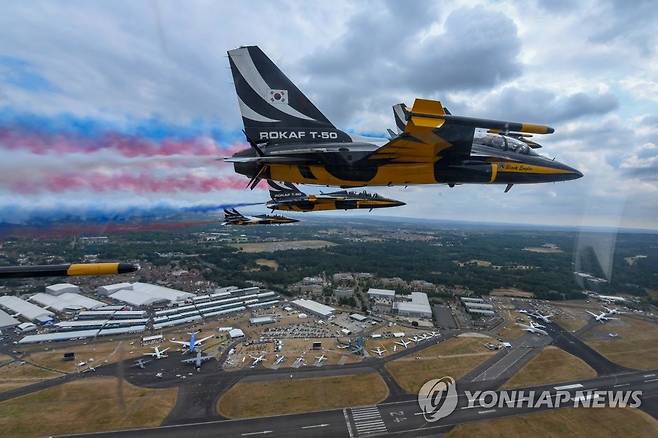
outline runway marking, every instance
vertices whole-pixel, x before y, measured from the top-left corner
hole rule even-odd
[[[644,381],[645,383],[650,382],[658,381],[658,378],[653,378],[655,379],[649,379]]]
[[[486,414],[496,412],[496,409],[488,409],[490,410],[478,411],[478,414]]]
[[[346,407],[343,410],[343,414],[345,419],[348,431],[349,437],[352,438],[353,438],[353,434],[349,418]]]
[[[571,389],[582,388],[583,386],[583,385],[579,383],[580,384],[573,384],[569,385],[559,386],[554,387],[555,390],[564,390]]]
[[[301,427],[301,429],[305,429],[320,428],[329,426],[328,422],[323,424],[313,425],[305,426]]]
[[[264,431],[254,432],[242,433],[241,436],[246,436],[264,434],[262,435],[272,433],[272,431],[271,430],[268,430]]]
[[[356,429],[356,435],[360,436],[378,433],[386,433],[387,429],[380,412],[377,406],[369,406],[371,407],[351,408],[352,420]]]

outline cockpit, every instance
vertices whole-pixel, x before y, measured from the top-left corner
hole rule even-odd
[[[477,132],[473,142],[476,143],[509,152],[527,155],[538,155],[524,142],[515,138],[503,135],[483,133],[478,136]]]

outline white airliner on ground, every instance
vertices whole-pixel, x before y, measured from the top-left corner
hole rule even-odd
[[[316,366],[320,366],[323,361],[327,360],[327,359],[323,353],[321,356],[316,356]]]
[[[608,315],[620,314],[624,314],[626,312],[619,311],[618,309],[614,308],[609,308],[605,306],[603,306],[603,307]]]
[[[518,326],[522,327],[522,329],[531,333],[544,335],[548,335],[548,333],[540,328],[534,322],[530,321],[530,325],[522,324],[521,323],[517,323]]]
[[[158,346],[154,346],[156,347],[153,347],[154,352],[147,352],[143,354],[146,356],[151,356],[157,359],[160,359],[168,357],[165,353],[170,348],[168,347],[162,350],[161,349],[160,351]]]
[[[274,363],[274,365],[278,365],[278,364],[282,363],[282,362],[285,358],[285,356],[283,355],[278,355],[277,353],[277,357]]]
[[[530,317],[531,316],[546,323],[550,323],[552,322],[550,318],[551,318],[555,315],[552,314],[544,315],[539,312],[533,312],[535,313],[530,313]]]
[[[594,317],[597,322],[603,323],[610,320],[615,320],[619,318],[617,318],[610,317],[604,312],[602,312],[598,315],[590,311],[587,311],[587,313]]]
[[[196,340],[196,334],[199,332],[192,332],[194,333],[189,333],[190,337],[190,341],[181,341],[171,340],[172,343],[175,343],[183,346],[184,349],[185,347],[190,354],[196,352],[196,347],[202,347],[203,342],[213,337],[212,335],[201,339]]]
[[[265,360],[264,354],[262,354],[258,356],[249,355],[253,361],[251,365],[252,369],[254,367]]]
[[[403,346],[405,349],[408,348],[408,345],[411,344],[411,341],[406,341],[403,339],[399,340],[401,341],[397,341],[394,343]]]
[[[380,345],[376,350],[370,350],[375,353],[380,357],[382,357],[382,356],[387,350],[382,348]]]

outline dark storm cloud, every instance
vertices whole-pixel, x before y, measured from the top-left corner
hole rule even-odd
[[[347,24],[345,33],[330,43],[325,50],[315,52],[304,60],[314,88],[321,92],[319,102],[331,116],[344,120],[353,112],[363,109],[372,109],[373,103],[380,103],[385,95],[388,105],[396,103],[396,96],[411,92],[420,96],[429,97],[450,91],[480,90],[489,88],[520,75],[522,66],[516,59],[521,47],[515,23],[503,14],[480,7],[456,9],[445,18],[442,31],[436,35],[428,33],[431,27],[440,23],[439,13],[430,4],[411,2],[415,9],[414,13],[401,11],[401,6],[394,1],[379,9],[368,8],[355,15]]]
[[[478,104],[480,111],[487,111],[491,116],[502,117],[509,120],[528,121],[533,121],[545,123],[557,123],[587,116],[602,115],[618,109],[619,104],[616,96],[610,93],[595,94],[577,93],[566,95],[559,95],[548,90],[536,88],[532,89],[520,89],[516,87],[505,87],[498,93],[492,95]]]

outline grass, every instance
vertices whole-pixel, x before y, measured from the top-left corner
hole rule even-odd
[[[8,391],[17,388],[30,385],[45,380],[61,376],[63,374],[42,369],[26,363],[26,364],[21,365],[17,362],[0,367],[0,378],[2,379],[0,383],[0,392]]]
[[[611,321],[604,324],[599,324],[583,336],[583,341],[613,362],[625,367],[644,370],[658,369],[658,325],[647,321],[636,319],[621,315],[619,321]],[[618,337],[613,338],[608,336],[608,333],[617,333]]]
[[[254,260],[257,265],[269,267],[274,270],[278,270],[279,266],[279,263],[275,260],[263,258],[261,258]]]
[[[230,418],[245,418],[286,414],[340,408],[350,406],[370,405],[383,401],[388,395],[388,390],[384,381],[377,373],[301,379],[289,379],[253,382],[240,382],[234,386],[222,396],[218,403],[218,410],[221,415]]]
[[[597,375],[594,369],[593,369],[582,360],[556,347],[548,346],[538,355],[527,364],[504,385],[505,388],[510,388],[530,386],[553,383],[559,383],[576,380],[593,378]]]
[[[492,420],[459,425],[446,434],[448,438],[485,437],[534,436],[551,436],[598,437],[596,438],[631,436],[643,437],[658,436],[658,421],[638,409],[628,408],[598,408],[594,409],[574,408],[563,408],[558,410],[540,412]]]
[[[480,338],[457,337],[459,338],[452,338],[421,351],[417,357],[405,357],[389,362],[385,366],[401,387],[409,393],[417,393],[421,386],[428,380],[445,376],[450,376],[456,379],[461,377],[471,370],[491,357],[494,353],[486,349],[483,345],[487,340]]]
[[[3,437],[32,437],[48,435],[90,432],[142,426],[155,426],[160,424],[175,404],[177,389],[148,389],[138,387],[122,382],[123,403],[120,402],[117,383],[118,379],[109,377],[84,379],[64,384],[0,403],[0,429]]]

